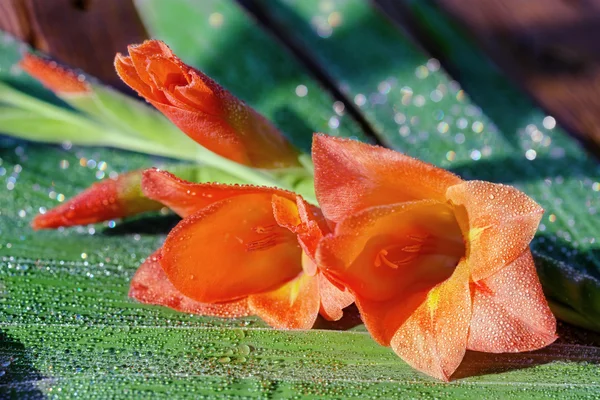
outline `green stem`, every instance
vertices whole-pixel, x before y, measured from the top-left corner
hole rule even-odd
[[[91,124],[89,120],[64,108],[49,103],[28,95],[0,82],[0,94],[3,102],[18,107],[35,112],[41,115],[57,120],[65,121],[78,126],[83,126],[87,127]]]
[[[84,143],[73,142],[76,144],[91,145],[89,144],[105,145],[118,148],[191,161],[197,161],[197,153],[193,147],[184,149],[171,147],[157,144],[150,141],[124,134],[116,130],[105,127],[79,114],[28,95],[0,82],[0,96],[5,103],[40,114],[51,119],[63,121],[71,125],[81,127],[82,131],[89,137]],[[63,141],[59,137],[49,139],[48,141],[59,143]],[[90,136],[94,137],[91,141]]]
[[[298,158],[300,163],[304,168],[307,171],[312,175],[314,175],[314,164],[313,162],[310,154],[302,153]]]
[[[203,147],[199,146],[198,156],[197,160],[201,163],[221,170],[237,177],[251,184],[262,186],[275,186],[287,190],[293,190],[293,188],[289,187],[266,173],[261,171],[238,163],[230,160],[210,151]]]
[[[313,189],[296,188],[269,174],[267,169],[264,171],[243,165],[221,156],[199,145],[195,147],[195,154],[192,160],[204,165],[219,169],[229,174],[238,178],[243,182],[254,185],[272,187],[276,187],[290,191],[294,191],[301,195],[305,200],[312,204],[317,204]],[[149,141],[145,141],[123,136],[117,136],[121,141],[112,141],[111,146],[147,153],[180,158],[180,154],[173,154],[172,150],[165,146]]]
[[[197,152],[192,148],[183,151],[180,149],[171,147],[154,142],[121,134],[117,131],[112,131],[105,130],[106,135],[101,144],[107,146],[132,151],[187,161],[198,162]]]
[[[87,146],[91,142],[102,145],[150,154],[178,159],[193,161],[219,169],[237,177],[242,181],[254,185],[276,187],[287,190],[293,191],[294,188],[265,172],[240,164],[218,155],[199,145],[183,149],[179,146],[174,147],[125,134],[117,130],[106,128],[76,113],[35,98],[4,84],[0,83],[0,94],[3,101],[14,106],[29,110],[52,119],[60,120],[79,127],[88,135],[92,135],[95,139],[86,141]],[[316,204],[313,193],[301,193],[306,200]],[[55,142],[62,142],[57,137]]]

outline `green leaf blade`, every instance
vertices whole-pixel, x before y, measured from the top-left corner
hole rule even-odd
[[[549,398],[594,398],[600,390],[598,340],[586,332],[584,341],[564,340],[538,352],[502,355],[469,353],[455,383],[443,384],[414,371],[387,348],[376,345],[360,327],[352,331],[275,332],[257,318],[225,320],[178,313],[162,307],[142,305],[127,297],[129,282],[141,262],[159,246],[177,219],[156,214],[122,221],[115,226],[110,223],[56,231],[32,232],[27,225],[40,208],[49,208],[84,189],[103,175],[135,169],[169,165],[161,158],[103,148],[73,148],[68,150],[11,140],[0,140],[0,361],[0,397],[21,396],[128,398],[144,397],[345,398]],[[312,129],[365,138],[344,115],[337,130],[328,130],[333,102],[289,57],[230,2],[148,2],[164,15],[154,16],[154,32],[162,35],[185,60],[205,70],[266,115],[277,120],[281,108],[292,107],[278,123],[306,149]],[[462,149],[452,148],[457,154],[452,161],[447,158],[448,149],[437,145],[437,134],[431,131],[427,141],[416,134],[414,143],[400,134],[400,126],[391,125],[395,112],[378,113],[375,106],[369,120],[378,123],[396,147],[472,177],[487,173],[492,177],[535,190],[543,175],[531,169],[519,169],[523,158],[502,153],[473,162],[470,151],[494,144],[499,132],[484,132],[485,141]],[[579,178],[595,169],[566,143],[567,160],[555,169],[569,172],[563,176],[574,196],[565,197],[577,208],[595,199],[586,190],[596,178]],[[365,81],[360,93],[373,93],[386,74],[374,68],[374,72],[355,72],[350,88]],[[381,25],[376,31],[393,32],[361,2],[347,2],[368,26]],[[220,13],[230,30],[207,28],[206,23],[214,13]],[[539,197],[553,207],[561,206],[552,184]],[[306,84],[309,95],[299,98],[294,91],[299,84]],[[227,178],[202,169],[198,179]],[[584,221],[585,235],[594,234],[593,221]],[[509,141],[500,138],[499,151],[511,149]],[[339,82],[343,82],[343,61],[337,66]],[[567,258],[558,245],[554,259]],[[428,125],[431,109],[419,114]],[[571,233],[567,219],[559,230]],[[555,234],[554,227],[547,227],[548,237]],[[383,51],[382,63],[391,56]],[[8,359],[13,361],[6,367],[1,362]],[[399,40],[395,32],[388,41]],[[178,10],[168,16],[170,6]],[[457,139],[438,141],[444,145]],[[469,102],[460,109],[465,114]],[[216,57],[222,47],[227,51]],[[558,213],[556,223],[563,223]]]

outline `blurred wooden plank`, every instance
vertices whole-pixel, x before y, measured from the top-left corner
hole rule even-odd
[[[539,104],[561,124],[597,154],[600,147],[600,32],[600,0],[436,0],[437,4],[470,33],[495,62],[530,93]]]
[[[29,19],[24,1],[18,0],[2,0],[0,3],[0,28],[5,31],[30,43],[33,41],[32,34],[32,30],[30,24],[28,23]]]
[[[70,66],[79,68],[109,84],[123,88],[124,86],[114,72],[113,61],[116,52],[125,51],[128,44],[142,42],[147,35],[132,0],[0,0],[0,29],[9,32],[50,55],[57,60]]]

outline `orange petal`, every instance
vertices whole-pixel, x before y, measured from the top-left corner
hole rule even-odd
[[[322,228],[327,229],[322,215],[319,209],[311,206],[303,200],[301,196],[296,196],[295,202],[288,197],[283,197],[278,195],[274,195],[272,201],[274,217],[279,225],[288,229],[298,235],[298,238],[305,252],[310,258],[314,258],[315,253],[317,246],[323,235]]]
[[[140,95],[150,102],[166,102],[165,96],[160,90],[153,88],[143,81],[135,68],[131,58],[118,53],[115,58],[114,65],[117,73],[121,80],[122,80]]]
[[[116,56],[115,63],[117,72],[122,80],[150,102],[191,138],[210,150],[234,161],[244,164],[250,164],[246,150],[236,133],[224,120],[224,106],[221,101],[215,94],[224,90],[208,77],[204,80],[192,77],[204,74],[186,65],[178,59],[162,41],[149,40],[138,46],[129,46],[130,57]],[[178,88],[187,87],[192,80],[195,85],[183,92]],[[188,102],[185,98],[186,94],[194,94]],[[204,93],[203,99],[198,98],[198,92]],[[212,115],[206,114],[207,109]],[[199,101],[204,101],[200,106]]]
[[[224,103],[226,106],[226,118],[228,125],[232,127],[245,147],[251,165],[258,168],[274,169],[278,168],[295,167],[302,166],[298,160],[299,152],[273,124],[269,120],[246,104],[228,92],[223,89],[222,95],[227,94]]]
[[[234,130],[230,127],[221,119],[209,116],[200,111],[192,111],[167,104],[158,103],[151,100],[149,101],[182,131],[199,144],[220,155],[241,164],[259,167],[261,165],[253,165],[247,153],[246,149]]]
[[[58,94],[86,94],[92,91],[84,76],[64,67],[60,66],[55,62],[50,60],[39,57],[30,53],[26,53],[18,64],[23,70],[43,84],[48,89]]]
[[[223,88],[203,73],[186,65],[162,42],[155,40],[149,40],[138,46],[129,46],[130,57],[117,56],[115,63],[119,77],[149,101],[186,134],[208,149],[222,156],[243,164],[261,168],[274,168],[300,166],[298,159],[298,152],[272,124],[250,107]]]
[[[150,76],[151,82],[150,86],[159,90],[163,93],[165,97],[168,101],[165,103],[178,107],[192,111],[194,111],[194,107],[193,103],[187,101],[184,96],[178,95],[177,87],[188,85],[190,77],[183,72],[187,67],[182,68],[180,62],[162,57],[150,57],[146,62],[146,70]],[[176,90],[169,90],[174,87]]]
[[[410,316],[426,299],[429,289],[415,292],[405,292],[402,296],[398,296],[385,301],[375,301],[362,298],[357,295],[355,300],[364,324],[372,337],[376,342],[384,346],[389,346],[392,338],[402,325]]]
[[[245,185],[230,185],[214,183],[194,183],[183,180],[168,172],[155,169],[148,169],[143,172],[142,187],[143,191],[146,196],[165,205],[181,216],[186,217],[212,204],[225,199],[242,195],[253,194],[263,194],[271,196],[275,195],[292,199],[296,197],[294,193],[274,188]]]
[[[453,204],[456,211],[457,218],[467,242],[467,252],[473,280],[477,281],[492,275],[508,264],[512,263],[527,248],[535,233],[543,213],[543,209],[528,196],[514,188],[509,186],[480,181],[469,181],[450,187],[447,191],[447,198]]]
[[[132,45],[128,46],[128,51],[130,56],[131,62],[135,68],[141,80],[151,87],[154,86],[154,82],[148,70],[148,63],[150,59],[170,59],[175,57],[171,50],[169,48],[164,42],[156,40],[147,40],[139,45]]]
[[[169,281],[160,264],[161,250],[159,249],[149,257],[145,261],[136,272],[131,282],[129,293],[129,297],[133,298],[143,303],[147,304],[162,305],[178,311],[208,316],[213,316],[227,318],[234,318],[250,315],[246,299],[236,301],[228,303],[212,304],[198,302],[180,293]]]
[[[283,285],[277,289],[266,293],[252,295],[248,297],[248,305],[252,313],[258,316],[271,326],[280,329],[310,329],[314,324],[318,314],[320,305],[318,280],[303,273],[301,273],[297,278]]]
[[[275,195],[273,195],[272,203],[274,217],[279,225],[297,233],[299,228],[303,222],[300,215],[297,202],[291,199]]]
[[[513,262],[496,273],[487,278],[471,284],[471,288],[473,295],[473,312],[467,348],[471,350],[496,353],[507,352],[518,352],[535,350],[551,344],[556,338],[556,321],[549,308],[541,287],[530,250],[526,249],[524,253]]]
[[[272,193],[264,187],[262,193],[246,194],[228,198],[211,205],[186,218],[171,231],[164,244],[162,266],[170,280],[178,290],[187,296],[202,302],[224,302],[275,289],[294,278],[302,271],[301,258],[302,251],[299,245],[295,234],[277,224],[273,216],[271,203]]]
[[[337,224],[334,235],[328,235],[321,240],[317,252],[317,264],[335,279],[347,286],[357,297],[378,302],[400,297],[406,292],[429,288],[446,279],[452,272],[458,261],[464,254],[461,232],[450,207],[442,203],[422,200],[417,202],[396,204],[369,208],[350,217]]]
[[[169,58],[174,57],[173,53],[165,43],[159,40],[152,40],[146,40],[141,44],[133,44],[128,46],[128,50],[132,58],[136,63],[136,68],[143,69],[147,58],[154,57],[162,57]]]
[[[354,297],[347,289],[342,291],[327,278],[323,273],[318,273],[319,293],[321,303],[319,313],[327,320],[332,321],[336,321],[342,318],[343,314],[343,309],[354,303]]]
[[[222,108],[220,102],[214,102],[215,90],[219,90],[217,84],[205,75],[194,70],[191,74],[191,82],[189,85],[176,87],[175,92],[177,97],[186,99],[187,102],[194,108],[203,110],[207,114],[215,117],[219,116],[222,117],[225,110]]]
[[[414,368],[439,379],[447,381],[462,361],[466,350],[471,314],[471,297],[469,289],[469,267],[463,259],[452,276],[429,292],[425,301],[419,307],[400,327],[391,340],[391,347],[399,356]]]
[[[391,150],[351,140],[331,137],[318,134],[313,137],[312,155],[315,166],[315,186],[317,198],[324,214],[327,219],[336,223],[355,212],[374,206],[429,199],[445,202],[446,189],[461,182],[460,178],[442,169]]]
[[[152,84],[158,87],[159,89],[168,91],[172,87],[187,86],[191,81],[191,76],[185,71],[188,69],[184,64],[173,58],[170,58],[158,56],[152,56],[141,61],[145,63],[145,69],[148,73]]]
[[[116,179],[106,179],[93,185],[84,191],[61,205],[35,217],[31,224],[34,229],[47,229],[89,224],[134,215],[142,212],[162,209],[161,204],[146,197],[142,194],[141,185],[142,171],[140,170],[119,175]]]

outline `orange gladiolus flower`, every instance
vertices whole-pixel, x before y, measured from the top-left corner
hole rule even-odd
[[[160,210],[163,205],[147,198],[141,192],[142,171],[134,171],[122,174],[114,179],[106,179],[93,185],[81,193],[62,204],[43,214],[37,215],[32,222],[32,228],[37,229],[50,229],[95,223],[128,216],[147,211]]]
[[[156,40],[149,40],[140,45],[128,47],[129,57],[117,54],[114,65],[121,79],[164,114],[186,134],[211,151],[242,164],[260,168],[275,168],[299,166],[298,153],[275,127],[266,119],[203,73],[183,63],[163,42]]]
[[[30,75],[37,79],[48,89],[58,94],[71,95],[87,94],[91,92],[91,88],[83,76],[78,74],[71,70],[57,64],[56,62],[39,57],[30,53],[25,53],[18,65]]]
[[[512,187],[480,181],[464,181],[455,175],[431,165],[390,150],[353,141],[316,135],[313,144],[316,194],[324,215],[335,230],[323,238],[318,247],[316,260],[324,269],[353,293],[366,326],[376,341],[390,347],[412,367],[447,382],[462,360],[466,349],[488,352],[516,352],[534,350],[552,343],[556,338],[556,323],[543,295],[528,246],[538,226],[543,210],[527,196]]]
[[[342,317],[342,309],[354,302],[349,293],[330,281],[328,277],[314,262],[314,254],[323,231],[327,229],[320,211],[293,193],[273,188],[215,184],[194,184],[181,180],[166,172],[150,169],[144,173],[143,190],[147,196],[166,205],[183,217],[183,221],[170,232],[158,257],[150,263],[159,263],[170,283],[180,295],[200,303],[231,306],[231,302],[246,302],[249,312],[260,317],[273,327],[288,329],[307,329],[312,327],[319,313],[328,320],[336,320]],[[157,275],[154,285],[163,285],[164,281]],[[156,268],[145,263],[142,269]],[[152,287],[153,282],[145,282],[145,287]],[[172,306],[164,300],[163,305]]]

